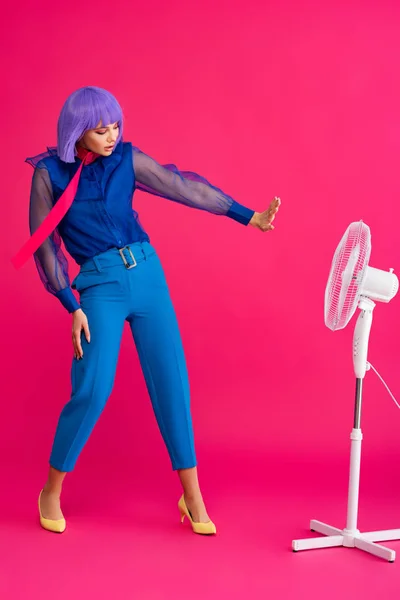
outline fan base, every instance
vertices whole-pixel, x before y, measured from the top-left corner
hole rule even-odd
[[[293,551],[338,547],[342,546],[352,548],[356,548],[390,562],[394,562],[396,555],[395,551],[376,543],[382,541],[387,541],[400,540],[400,529],[362,533],[357,530],[350,532],[345,529],[341,530],[316,520],[311,520],[310,525],[311,530],[327,536],[324,538],[319,537],[300,540],[293,540],[292,545]]]

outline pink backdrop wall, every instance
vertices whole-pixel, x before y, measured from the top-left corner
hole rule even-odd
[[[197,171],[243,203],[261,212],[275,194],[282,198],[282,208],[273,234],[266,234],[144,194],[136,194],[135,206],[162,258],[179,317],[191,379],[193,413],[199,459],[211,463],[213,458],[237,464],[265,455],[265,476],[273,454],[284,453],[290,461],[303,454],[346,456],[353,413],[352,335],[354,320],[346,331],[333,334],[323,324],[323,295],[333,253],[349,222],[363,218],[373,231],[372,266],[399,271],[399,147],[400,143],[398,22],[400,7],[395,1],[339,3],[255,1],[186,3],[178,0],[132,3],[70,0],[68,10],[51,2],[14,3],[8,7],[10,23],[2,38],[5,91],[1,96],[2,166],[1,272],[2,310],[0,445],[5,467],[18,463],[29,469],[45,468],[59,411],[69,396],[69,373],[72,350],[70,338],[71,317],[42,287],[32,261],[18,274],[9,261],[28,235],[27,214],[31,168],[22,161],[56,142],[56,120],[67,95],[82,85],[98,85],[113,91],[125,109],[127,138],[160,161]],[[80,472],[120,465],[134,472],[150,467],[165,471],[170,465],[153,417],[130,333],[126,330],[113,395],[79,463]],[[380,460],[400,454],[400,413],[373,375],[368,375],[363,416],[366,455]],[[369,357],[400,398],[399,354],[400,298],[376,308]]]

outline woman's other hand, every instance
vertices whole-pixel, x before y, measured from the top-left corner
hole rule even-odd
[[[272,223],[279,209],[281,202],[280,198],[276,197],[272,200],[270,205],[264,212],[260,213],[255,212],[249,224],[259,229],[264,232],[269,231],[274,229]]]
[[[79,309],[73,313],[72,339],[74,350],[75,358],[79,360],[83,357],[83,352],[81,342],[81,333],[83,329],[85,336],[88,343],[90,343],[90,334],[88,322],[87,318],[85,314],[82,309]]]

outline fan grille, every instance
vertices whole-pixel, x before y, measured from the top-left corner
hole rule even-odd
[[[371,236],[369,227],[361,221],[350,224],[336,250],[333,259],[328,281],[325,292],[325,325],[334,331],[345,327],[355,312],[359,294],[369,260],[371,249]]]

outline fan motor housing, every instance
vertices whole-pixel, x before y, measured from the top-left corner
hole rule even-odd
[[[374,300],[387,303],[395,296],[399,288],[399,281],[397,277],[393,272],[393,269],[386,271],[367,266],[365,273],[364,278],[360,292],[360,295],[369,297]]]

